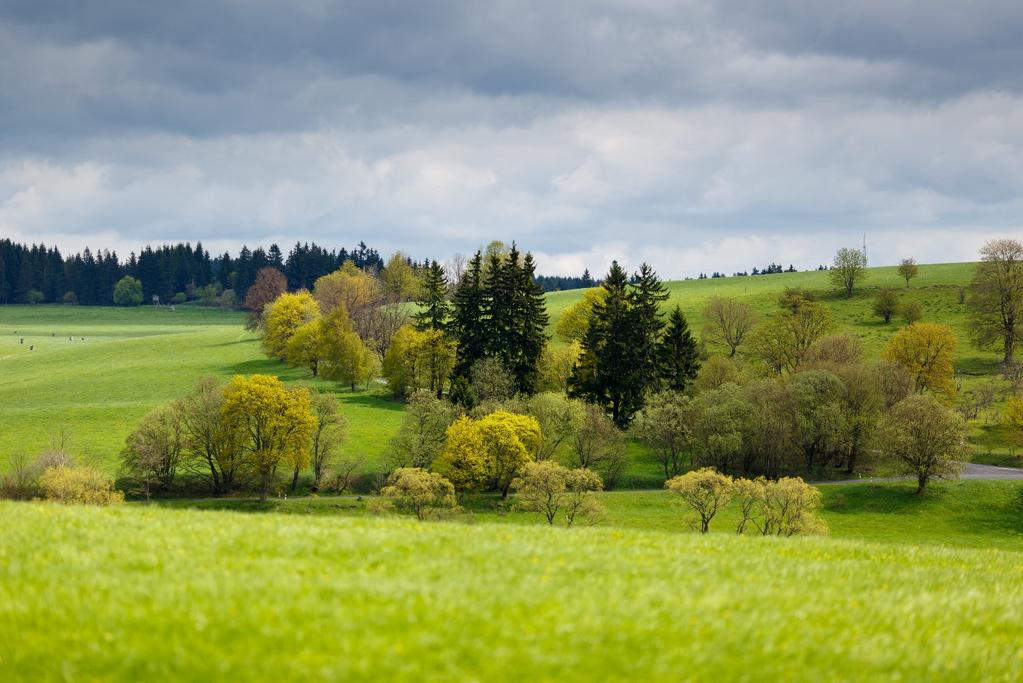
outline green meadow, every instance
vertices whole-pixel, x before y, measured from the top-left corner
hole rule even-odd
[[[1023,554],[809,538],[782,539],[670,533],[603,528],[573,530],[328,517],[306,518],[278,514],[250,515],[125,506],[103,509],[0,502],[0,643],[0,679],[11,681],[92,680],[575,680],[1018,680],[1023,674],[1020,637],[1023,632]]]
[[[350,450],[365,459],[368,467],[377,464],[401,418],[401,405],[387,399],[382,390],[353,393],[337,384],[311,380],[305,370],[293,369],[263,356],[258,336],[244,330],[242,314],[189,306],[138,309],[47,306],[0,306],[0,458],[19,449],[31,453],[42,450],[63,433],[70,442],[70,449],[113,468],[126,436],[146,412],[186,394],[199,378],[208,374],[226,381],[236,374],[272,373],[291,383],[305,383],[316,390],[335,392],[347,421]]]

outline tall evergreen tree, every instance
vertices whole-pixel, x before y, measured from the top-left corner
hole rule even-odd
[[[469,262],[463,279],[455,293],[454,300],[453,314],[449,330],[457,344],[455,369],[453,373],[455,377],[467,378],[471,367],[476,361],[484,357],[486,349],[486,340],[483,322],[485,307],[483,281],[483,262],[481,252],[477,251]]]
[[[434,259],[425,270],[420,298],[417,302],[421,309],[414,315],[416,329],[422,330],[431,330],[446,331],[451,313],[451,305],[448,299],[449,290],[447,279],[444,268]]]
[[[685,392],[695,379],[700,367],[698,345],[689,328],[688,323],[680,307],[676,306],[670,315],[665,333],[658,346],[659,356],[659,374],[665,388],[679,392]]]
[[[531,253],[526,253],[518,277],[514,325],[517,331],[515,338],[518,344],[516,358],[509,366],[518,384],[520,391],[527,394],[535,394],[539,371],[538,365],[548,339],[545,333],[549,320],[543,288],[535,280],[535,262]]]
[[[605,291],[605,299],[594,303],[589,325],[583,337],[580,358],[569,380],[571,394],[597,404],[609,411],[614,422],[620,427],[625,428],[642,405],[642,387],[636,376],[635,359],[631,329],[634,319],[627,275],[615,260],[602,286]]]
[[[668,293],[651,267],[645,262],[633,278],[629,294],[631,305],[630,316],[633,322],[630,332],[634,357],[632,361],[636,381],[641,385],[642,390],[655,388],[658,381],[658,345],[664,326],[664,319],[659,307],[668,297]]]

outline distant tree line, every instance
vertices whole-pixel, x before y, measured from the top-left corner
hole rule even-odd
[[[567,276],[556,276],[540,275],[535,277],[536,281],[542,288],[546,292],[588,288],[600,285],[601,281],[593,279],[588,269],[585,269],[583,275],[579,277]]]
[[[163,302],[203,298],[209,302],[215,292],[218,298],[225,292],[230,292],[227,298],[217,300],[234,305],[243,302],[260,269],[269,267],[279,270],[286,278],[289,289],[311,288],[317,278],[335,271],[347,261],[362,269],[381,269],[384,263],[378,252],[362,242],[353,249],[329,250],[314,243],[298,243],[285,255],[275,243],[268,249],[243,247],[235,257],[228,252],[214,256],[201,243],[149,246],[122,261],[114,251],[93,251],[87,248],[79,253],[65,256],[55,247],[20,244],[4,238],[0,243],[0,303],[61,303],[91,305],[112,305],[115,285],[127,275],[140,282],[144,302],[157,297]]]

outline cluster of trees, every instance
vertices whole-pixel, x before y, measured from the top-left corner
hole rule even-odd
[[[776,480],[733,478],[709,468],[704,468],[671,478],[664,486],[696,514],[696,521],[702,533],[708,533],[711,522],[719,511],[736,498],[739,502],[740,517],[736,527],[737,534],[753,531],[762,535],[790,536],[795,535],[821,535],[827,533],[827,525],[817,514],[821,501],[821,492],[797,477],[783,477]]]
[[[149,246],[121,261],[116,253],[105,250],[94,252],[87,248],[80,253],[63,257],[57,248],[43,245],[23,245],[3,238],[0,242],[0,303],[59,303],[91,305],[111,305],[115,284],[127,275],[140,282],[144,301],[152,301],[154,296],[166,303],[196,299],[233,306],[244,300],[259,271],[268,267],[279,271],[286,277],[289,289],[310,288],[317,278],[349,262],[361,269],[383,269],[384,263],[378,252],[361,243],[354,249],[328,250],[315,244],[296,244],[286,256],[275,243],[268,249],[243,247],[236,257],[226,252],[215,257],[199,243],[164,245],[154,249]],[[409,260],[409,267],[420,267]]]
[[[294,490],[303,471],[311,470],[313,491],[332,479],[343,489],[356,466],[342,456],[341,447],[345,434],[345,420],[338,412],[336,399],[330,394],[316,394],[304,388],[286,388],[277,377],[263,375],[237,376],[225,386],[210,378],[201,379],[192,392],[170,405],[158,408],[144,417],[128,437],[122,453],[122,473],[148,498],[153,491],[171,491],[183,474],[200,481],[213,493],[219,495],[242,489],[256,489],[264,501],[282,474],[290,475],[290,488]]]
[[[617,262],[613,262],[600,290],[581,302],[576,310],[566,311],[569,321],[561,331],[569,339],[579,338],[579,356],[568,379],[569,393],[604,408],[618,427],[625,429],[641,409],[648,394],[661,388],[681,392],[686,390],[699,370],[698,349],[681,309],[676,307],[666,321],[661,305],[669,295],[653,270],[644,263],[631,281]]]

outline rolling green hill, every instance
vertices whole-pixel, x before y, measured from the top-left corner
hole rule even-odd
[[[559,529],[220,513],[128,507],[105,509],[0,503],[0,679],[11,681],[90,680],[321,680],[681,680],[1018,680],[1023,674],[1018,638],[1023,631],[1022,553],[913,547],[845,541],[684,535],[611,529]]]
[[[332,383],[310,380],[306,371],[290,368],[262,356],[256,335],[244,331],[240,314],[183,306],[174,311],[147,307],[132,309],[47,306],[1,306],[0,319],[0,462],[18,449],[31,453],[44,449],[62,430],[70,439],[72,449],[112,466],[127,434],[144,413],[186,393],[198,377],[208,374],[225,379],[236,373],[268,372],[291,382],[305,381],[318,390],[336,392],[349,423],[349,448],[365,458],[367,469],[375,469],[400,421],[402,406],[387,399],[382,390],[352,393]],[[870,313],[872,294],[880,285],[904,286],[893,268],[874,268],[853,299],[840,298],[830,285],[826,271],[668,283],[672,304],[679,303],[698,332],[704,324],[700,313],[707,299],[714,295],[733,296],[748,301],[765,316],[775,311],[777,295],[788,285],[813,289],[831,308],[840,328],[861,336],[871,354],[878,354],[902,323],[883,324]],[[998,354],[975,351],[965,340],[965,307],[959,303],[959,288],[970,281],[973,264],[921,265],[920,276],[902,296],[922,302],[926,319],[949,323],[961,339],[955,360],[966,390],[995,380]],[[993,411],[972,425],[975,457],[990,462],[1017,464]],[[657,467],[636,448],[629,476],[630,485],[646,485],[657,480]],[[548,294],[552,332],[562,311],[583,295],[580,290]],[[1004,397],[1004,383],[997,382]]]

